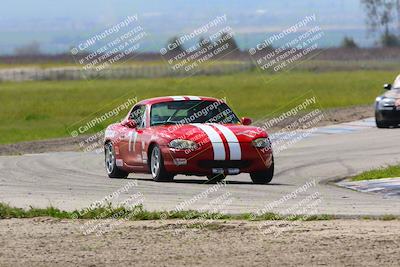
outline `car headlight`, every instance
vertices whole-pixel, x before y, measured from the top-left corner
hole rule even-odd
[[[174,139],[176,140],[172,140],[169,144],[170,149],[171,148],[178,149],[192,149],[194,150],[198,148],[197,143],[193,141],[180,139]]]
[[[393,98],[383,98],[379,103],[379,107],[393,107],[395,104],[395,99]]]
[[[269,139],[270,138],[259,138],[252,141],[254,147],[259,148],[269,148],[271,147],[271,143]]]

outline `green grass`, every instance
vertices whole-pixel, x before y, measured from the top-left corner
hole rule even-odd
[[[396,165],[398,166],[392,166],[379,168],[374,170],[370,170],[362,173],[350,179],[353,181],[369,180],[376,179],[391,178],[400,177],[400,165]]]
[[[123,207],[113,207],[110,205],[98,206],[88,210],[72,211],[73,212],[62,211],[54,207],[42,208],[37,208],[31,207],[28,209],[16,208],[4,203],[0,203],[0,219],[15,218],[25,218],[46,217],[50,217],[62,219],[106,219],[113,218],[120,219],[129,217],[129,220],[150,220],[173,219],[187,219],[191,220],[200,218],[204,219],[221,220],[237,220],[258,221],[273,220],[308,221],[329,220],[334,219],[334,216],[328,215],[315,215],[304,217],[299,215],[293,216],[283,216],[272,213],[268,213],[257,216],[254,216],[250,213],[239,214],[235,215],[227,214],[201,212],[192,210],[175,212],[155,211],[148,211],[143,208],[143,206],[136,206],[130,210]]]
[[[119,219],[127,219],[132,221],[147,220],[180,219],[187,220],[194,220],[198,219],[219,221],[230,220],[255,221],[283,221],[322,221],[340,219],[337,216],[325,214],[304,216],[302,215],[281,215],[274,213],[265,213],[260,215],[256,215],[251,213],[233,214],[212,213],[189,210],[176,212],[156,211],[148,211],[144,209],[142,205],[136,206],[130,209],[123,207],[114,207],[110,204],[97,206],[90,209],[77,210],[73,211],[63,211],[53,207],[41,208],[30,207],[29,209],[24,209],[11,206],[0,202],[0,219],[21,218],[51,217],[61,219],[108,219],[112,218]],[[382,220],[386,221],[395,220],[400,220],[399,216],[387,214],[380,216],[364,216],[360,219],[369,220]],[[196,222],[193,227],[197,227]]]
[[[382,221],[386,221],[399,220],[400,218],[400,217],[395,215],[389,214],[385,214],[387,215],[382,215],[377,217],[375,216],[365,216],[361,217],[361,219],[366,220],[377,220],[377,219]]]
[[[151,97],[170,95],[200,95],[220,97],[226,97],[228,102],[239,116],[248,116],[256,119],[265,117],[278,109],[282,109],[296,98],[303,96],[307,93],[316,96],[319,104],[322,108],[345,107],[356,105],[372,104],[376,96],[381,93],[382,84],[393,80],[397,73],[393,71],[366,71],[314,73],[310,72],[289,72],[278,74],[262,74],[257,71],[221,76],[198,76],[187,78],[168,78],[125,80],[65,81],[50,81],[14,83],[10,82],[0,83],[0,144],[69,136],[70,131],[90,120],[97,114],[101,114],[125,102],[128,97],[136,97],[140,100]],[[89,131],[96,132],[115,119],[103,122]],[[127,112],[123,111],[116,119],[122,118]]]

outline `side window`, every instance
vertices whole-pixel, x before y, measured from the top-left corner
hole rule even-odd
[[[142,105],[134,107],[130,114],[130,119],[134,120],[136,123],[138,128],[142,128],[145,127],[145,113],[146,107],[145,105]]]

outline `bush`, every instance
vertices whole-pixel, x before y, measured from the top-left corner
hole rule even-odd
[[[387,47],[399,47],[400,45],[400,38],[395,35],[389,33],[385,33],[381,38],[381,42],[382,46]]]
[[[345,36],[342,42],[342,45],[340,45],[344,48],[358,48],[358,46],[354,40],[353,38],[349,37]]]

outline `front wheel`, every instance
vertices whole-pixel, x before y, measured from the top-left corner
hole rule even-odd
[[[151,152],[150,168],[152,176],[154,181],[159,182],[169,182],[173,180],[174,176],[166,171],[165,169],[163,157],[160,149],[158,145],[154,145]]]
[[[274,162],[272,162],[271,166],[266,170],[265,171],[257,172],[250,173],[250,176],[254,184],[267,184],[271,182],[273,178],[274,174]]]
[[[385,121],[376,119],[376,124],[378,128],[389,128],[390,126],[391,125],[386,122]]]
[[[117,167],[116,163],[115,154],[113,146],[111,142],[110,142],[104,145],[105,152],[105,164],[107,172],[109,178],[126,178],[130,174],[129,173],[122,170]]]
[[[388,128],[390,127],[390,123],[388,123],[388,122],[384,120],[383,116],[377,111],[375,113],[375,118],[376,124],[378,128]]]

